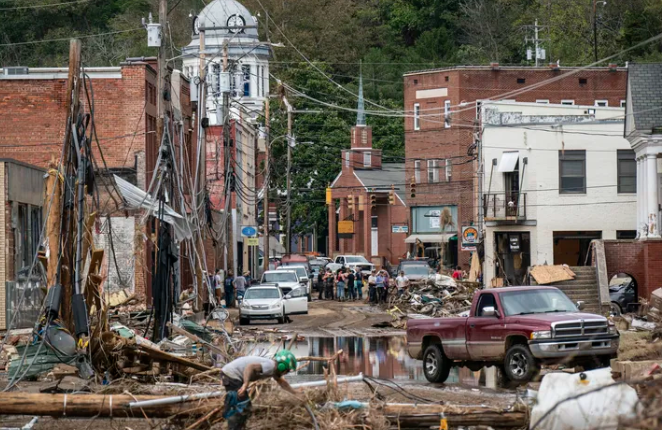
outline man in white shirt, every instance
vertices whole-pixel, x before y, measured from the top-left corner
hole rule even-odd
[[[369,302],[374,304],[377,300],[376,295],[376,271],[374,268],[368,278],[369,294]]]
[[[404,289],[409,286],[410,280],[405,276],[404,271],[399,271],[399,275],[396,279],[396,283],[398,292],[398,297],[402,296],[404,293]]]

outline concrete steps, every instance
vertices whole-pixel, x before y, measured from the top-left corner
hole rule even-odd
[[[564,281],[556,283],[550,284],[564,292],[573,302],[581,301],[585,302],[584,311],[594,313],[600,313],[599,290],[596,272],[594,267],[571,267],[570,269],[574,272],[576,276],[574,280]]]

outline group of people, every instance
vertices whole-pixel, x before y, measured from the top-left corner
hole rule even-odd
[[[245,294],[246,288],[250,286],[252,282],[250,272],[246,271],[241,275],[235,277],[232,270],[228,271],[224,280],[223,278],[221,269],[217,269],[213,279],[213,283],[217,300],[225,299],[226,307],[234,307],[235,300],[241,301]]]
[[[346,301],[363,300],[363,292],[366,287],[368,288],[368,302],[372,304],[381,304],[387,302],[389,288],[391,285],[392,280],[386,270],[373,270],[368,276],[357,270],[353,270],[349,268],[341,268],[335,274],[329,269],[321,271],[318,278],[319,300],[329,300]],[[402,271],[395,280],[395,284],[399,295],[403,294],[405,289],[409,286],[409,280]]]

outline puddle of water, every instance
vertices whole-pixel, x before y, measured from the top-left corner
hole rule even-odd
[[[329,357],[342,348],[344,352],[343,356],[337,360],[338,374],[350,376],[362,373],[367,376],[400,381],[414,381],[427,382],[424,376],[422,362],[411,358],[406,351],[406,336],[366,337],[350,336],[352,337],[309,337],[293,345],[292,351],[297,357],[312,356]],[[480,372],[473,372],[466,368],[453,367],[446,384],[460,384],[478,386]],[[297,376],[316,375],[323,375],[324,362],[310,362],[297,372]],[[279,349],[278,345],[265,342],[258,342],[252,353],[256,355],[272,355]]]

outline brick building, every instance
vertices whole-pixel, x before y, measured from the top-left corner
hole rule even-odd
[[[526,102],[618,107],[625,105],[626,85],[626,69],[612,67],[586,69],[563,78],[559,77],[575,69],[560,67],[545,68],[519,67],[501,67],[496,66],[460,67],[411,72],[404,75],[404,103],[407,114],[405,122],[406,183],[415,182],[415,198],[407,192],[407,201],[413,222],[412,235],[417,234],[432,255],[436,249],[442,248],[445,266],[453,266],[459,263],[467,268],[470,254],[460,250],[461,243],[457,239],[462,226],[477,224],[478,213],[477,182],[474,141],[477,110],[481,100],[498,99]],[[435,216],[442,213],[450,214],[445,223]],[[548,83],[529,89],[544,81]]]
[[[342,170],[331,185],[331,201],[328,207],[329,225],[329,243],[328,256],[332,257],[338,254],[359,254],[381,266],[384,259],[396,264],[405,253],[405,238],[409,229],[409,219],[404,189],[405,167],[403,163],[382,163],[382,151],[372,147],[372,128],[366,125],[363,110],[362,85],[359,94],[359,112],[356,126],[351,129],[351,149],[342,150],[341,155]],[[352,233],[339,233],[338,226],[340,221],[351,221]]]
[[[159,149],[156,134],[157,113],[156,58],[129,59],[117,67],[93,67],[83,69],[89,78],[88,91],[94,94],[94,117],[96,130],[108,169],[144,190],[151,180]],[[58,162],[64,138],[66,117],[65,104],[68,68],[39,68],[11,67],[0,69],[0,109],[3,113],[5,126],[0,129],[0,156],[35,165],[42,168],[47,167],[50,161]],[[101,192],[101,216],[97,225],[97,246],[105,249],[110,256],[109,228],[112,224],[113,247],[116,251],[117,265],[108,263],[106,289],[130,287],[138,294],[151,295],[151,238],[150,223],[143,224],[140,217],[116,207],[117,194],[110,200],[107,193]],[[176,150],[194,157],[196,152],[193,136],[192,112],[188,79],[174,70],[171,82],[171,107],[174,120],[174,139]],[[187,258],[181,258],[181,282],[188,285],[192,282]],[[111,186],[112,178],[102,175],[97,177],[101,191]],[[81,89],[81,107],[86,114],[91,111],[84,89]],[[99,168],[104,168],[99,152],[93,142],[93,152]]]

